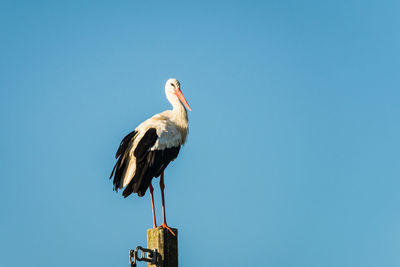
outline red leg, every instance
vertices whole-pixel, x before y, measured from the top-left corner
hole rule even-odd
[[[157,227],[155,213],[154,202],[154,198],[153,193],[154,189],[151,183],[150,182],[149,191],[150,189],[151,202],[152,206],[153,222],[153,228],[156,228]]]
[[[162,206],[163,218],[163,222],[161,226],[162,227],[169,230],[171,233],[171,234],[175,236],[174,232],[171,229],[167,224],[166,221],[165,205],[164,192],[165,185],[164,182],[164,172],[161,173],[160,184],[162,199]]]

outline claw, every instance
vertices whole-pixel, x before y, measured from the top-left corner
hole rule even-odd
[[[164,223],[159,226],[165,229],[169,230],[170,233],[174,236],[175,236],[175,234],[169,226],[165,223]]]

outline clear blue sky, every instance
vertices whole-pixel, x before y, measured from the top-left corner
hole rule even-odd
[[[400,266],[400,156],[400,104],[400,1],[394,1],[187,1],[1,1],[0,6],[0,165],[2,176],[0,191],[0,266],[128,266],[128,250],[146,244],[146,229],[152,226],[149,194],[142,198],[132,196],[126,199],[112,191],[112,182],[108,179],[120,140],[147,117],[170,108],[162,89],[167,78],[174,77],[181,81],[183,92],[192,108],[188,141],[177,159],[166,171],[166,195],[168,223],[179,230],[180,266],[240,266],[309,267]],[[156,185],[156,204],[159,222],[161,218],[160,190]]]

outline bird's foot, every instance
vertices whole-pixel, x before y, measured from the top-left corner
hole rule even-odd
[[[174,236],[175,236],[175,234],[169,226],[164,222],[159,226],[165,229],[169,230],[170,233]]]

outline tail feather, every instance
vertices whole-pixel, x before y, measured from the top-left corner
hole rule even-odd
[[[122,180],[123,172],[124,174],[127,163],[126,165],[126,160],[125,160],[121,162],[121,158],[119,158],[117,162],[115,168],[115,173],[113,183],[113,190],[118,191],[118,190],[120,187]]]
[[[118,189],[122,187],[121,186],[123,182],[123,176],[127,167],[127,163],[129,160],[129,156],[128,158],[130,144],[133,142],[137,133],[135,130],[124,137],[120,144],[120,145],[116,153],[116,158],[118,159],[115,165],[114,166],[110,176],[110,180],[114,175],[113,186],[113,190],[118,191]]]

